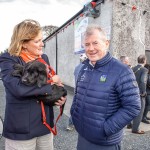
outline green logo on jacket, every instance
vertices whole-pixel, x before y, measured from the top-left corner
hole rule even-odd
[[[100,82],[106,82],[107,75],[102,75],[100,78]]]

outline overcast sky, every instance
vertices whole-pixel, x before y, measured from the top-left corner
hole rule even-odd
[[[70,19],[70,18],[83,8],[84,4],[90,0],[0,0],[0,51],[2,51],[8,48],[12,34],[14,26],[20,22],[25,19],[34,19],[40,22],[41,26],[50,25],[60,26]]]

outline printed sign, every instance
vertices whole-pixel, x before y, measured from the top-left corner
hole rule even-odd
[[[75,48],[74,52],[75,54],[84,53],[83,41],[84,33],[87,27],[88,23],[88,18],[87,17],[82,20],[78,21],[75,22]]]

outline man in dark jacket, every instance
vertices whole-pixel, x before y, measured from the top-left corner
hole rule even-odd
[[[120,144],[122,139],[123,133],[123,128],[135,118],[139,114],[141,106],[139,91],[135,77],[133,72],[130,68],[111,56],[111,55],[107,50],[109,46],[109,43],[106,37],[105,33],[99,26],[95,25],[89,25],[85,31],[84,44],[86,54],[88,59],[84,61],[84,67],[82,67],[77,80],[75,94],[73,102],[71,109],[71,113],[73,122],[76,129],[79,134],[78,139],[77,150],[100,150],[98,149],[107,150],[120,150],[121,146]]]
[[[148,113],[150,110],[150,64],[146,64],[144,67],[148,69],[148,75],[147,84],[146,91],[147,93],[145,102],[145,104],[146,102],[145,107],[143,115],[142,122],[147,123],[145,124],[150,124],[150,120],[149,122],[150,118],[149,116],[148,118]]]
[[[140,134],[144,134],[145,132],[141,130],[139,130],[140,123],[142,119],[145,106],[146,89],[146,88],[148,73],[148,69],[143,66],[146,64],[146,56],[144,55],[140,55],[137,60],[138,60],[138,65],[134,67],[133,66],[133,70],[135,74],[138,85],[140,91],[141,103],[141,109],[140,113],[133,121],[132,129],[132,133]]]

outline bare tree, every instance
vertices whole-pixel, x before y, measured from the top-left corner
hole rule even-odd
[[[48,26],[44,26],[42,27],[43,35],[44,38],[48,37],[50,35],[55,32],[58,28],[57,26],[50,25]]]

